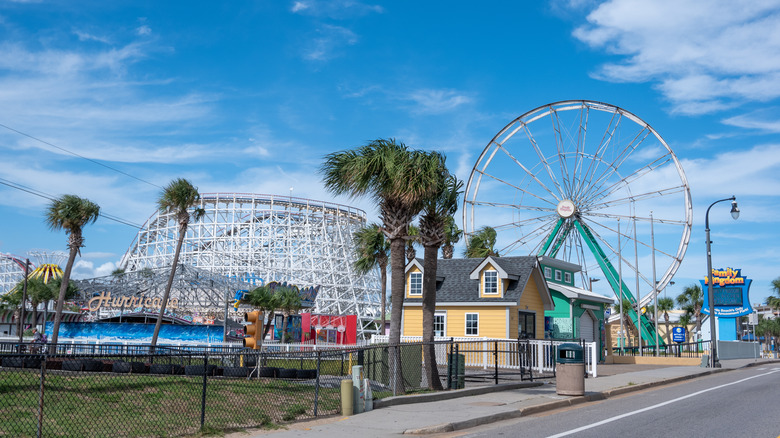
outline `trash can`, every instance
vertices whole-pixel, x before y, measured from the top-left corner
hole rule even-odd
[[[567,343],[559,345],[557,349],[556,365],[556,391],[558,395],[579,396],[584,395],[585,391],[585,367],[583,349],[579,344]]]

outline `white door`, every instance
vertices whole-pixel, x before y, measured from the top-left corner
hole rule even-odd
[[[595,342],[596,338],[595,335],[595,322],[588,311],[585,311],[579,319],[579,332],[578,337],[583,339],[587,342]]]

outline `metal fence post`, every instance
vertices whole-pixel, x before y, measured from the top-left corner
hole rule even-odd
[[[498,385],[498,341],[494,341],[494,374],[495,384]]]
[[[208,353],[204,353],[204,371],[203,375],[202,396],[202,403],[201,416],[200,427],[202,431],[205,421],[206,397],[207,384],[208,364]]]
[[[37,431],[36,438],[41,438],[43,435],[42,431],[43,425],[44,394],[44,390],[45,374],[47,358],[47,353],[44,353],[43,359],[41,363],[41,374],[40,378],[39,399],[38,414]]]
[[[318,402],[320,382],[321,355],[321,351],[317,351],[317,372],[315,382],[315,387],[314,410],[314,416],[317,417],[318,413]]]

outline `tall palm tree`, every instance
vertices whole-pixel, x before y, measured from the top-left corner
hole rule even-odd
[[[689,329],[688,328],[692,321],[692,315],[686,314],[682,314],[684,315],[681,315],[678,321],[678,325],[684,328],[685,328],[685,342],[688,343],[690,342],[691,333]]]
[[[672,345],[671,332],[669,328],[669,324],[670,318],[668,312],[674,309],[674,301],[672,298],[664,297],[658,299],[658,311],[662,313],[664,318],[666,330],[667,345]]]
[[[179,226],[178,231],[178,239],[171,267],[171,271],[165,289],[151,342],[152,347],[156,346],[163,316],[166,309],[183,241],[191,218],[196,221],[203,217],[206,211],[197,206],[200,200],[200,195],[197,189],[187,179],[177,178],[165,187],[158,200],[158,206],[161,212],[174,214]]]
[[[406,244],[406,250],[405,254],[408,262],[411,262],[416,256],[416,250],[415,245],[420,241],[419,234],[419,228],[411,224],[410,224],[407,231]]]
[[[419,235],[420,241],[424,248],[422,312],[423,325],[422,329],[423,337],[423,354],[428,385],[430,389],[438,390],[442,389],[437,367],[434,340],[434,320],[436,304],[436,281],[438,252],[444,241],[444,234],[446,222],[457,210],[459,193],[463,183],[454,176],[450,175],[445,166],[445,157],[433,151],[430,155],[430,159],[439,162],[438,175],[433,176],[439,180],[437,193],[425,201],[420,220]]]
[[[386,315],[386,306],[387,298],[386,294],[387,272],[389,257],[390,246],[379,226],[375,223],[357,230],[353,235],[355,246],[356,261],[354,263],[354,268],[358,274],[363,275],[378,267],[380,271],[381,279],[381,334],[384,334]]]
[[[682,293],[676,297],[676,300],[681,309],[689,316],[693,319],[696,325],[696,332],[701,333],[701,312],[703,305],[703,295],[701,287],[695,284],[688,285],[690,286],[685,287]]]
[[[391,345],[396,346],[400,344],[402,310],[404,295],[404,257],[405,239],[409,223],[421,209],[423,200],[429,197],[436,187],[430,179],[430,173],[415,166],[425,161],[423,152],[411,151],[402,143],[398,143],[392,139],[379,139],[352,150],[341,151],[327,155],[321,169],[325,187],[334,194],[346,194],[352,197],[370,196],[379,204],[380,216],[383,222],[382,229],[390,243],[391,287],[391,320],[389,340]],[[401,374],[399,349],[395,347],[395,351],[389,358],[393,388],[396,393],[403,393],[404,389]]]
[[[454,244],[458,242],[464,233],[457,225],[454,216],[449,216],[446,221],[444,232],[444,243],[442,247],[442,257],[445,259],[452,259],[454,252]]]
[[[80,255],[80,250],[84,242],[82,231],[83,227],[96,221],[99,216],[100,206],[86,199],[73,195],[64,195],[51,202],[46,213],[46,221],[50,228],[56,231],[64,229],[69,236],[68,242],[69,252],[68,260],[63,274],[57,302],[51,342],[53,352],[58,340],[58,336],[61,320],[63,307],[72,269],[77,255]]]
[[[489,226],[484,226],[468,238],[467,246],[464,251],[464,256],[468,258],[483,258],[489,256],[499,256],[498,252],[494,249],[495,243],[496,245],[497,234],[495,229]]]

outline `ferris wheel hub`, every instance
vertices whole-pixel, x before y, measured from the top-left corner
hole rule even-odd
[[[559,216],[563,218],[570,218],[576,213],[577,209],[573,201],[569,199],[562,199],[558,204],[556,210]]]

